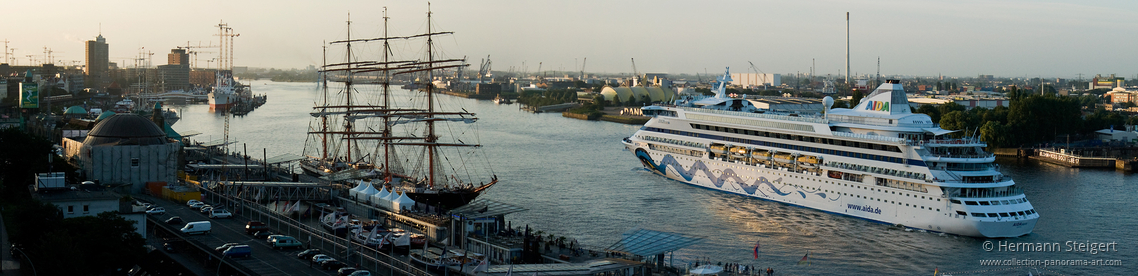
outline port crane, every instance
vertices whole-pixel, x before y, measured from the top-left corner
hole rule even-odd
[[[491,71],[491,67],[492,63],[490,59],[490,55],[488,55],[485,60],[482,61],[480,65],[478,76],[479,83],[483,83],[483,78],[486,77],[490,77]],[[491,82],[493,81],[491,77]]]
[[[756,67],[751,61],[748,61],[749,65],[750,63],[750,68],[754,70],[760,76],[763,88],[765,89],[768,83],[767,78],[765,72],[763,72]]]
[[[584,71],[585,65],[587,61],[587,57],[585,57],[582,62],[580,70],[580,78],[583,82],[585,78]]]

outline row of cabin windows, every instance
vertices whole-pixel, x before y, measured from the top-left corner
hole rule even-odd
[[[1025,203],[1028,201],[1024,198],[1018,198],[1016,199],[1008,200],[986,201],[962,201],[966,205],[977,205],[981,206],[1000,205],[1009,205],[1014,204]],[[949,201],[952,203],[962,204],[960,200],[953,199]]]
[[[851,147],[894,152],[902,152],[898,146],[886,145],[863,142],[841,140],[837,139],[823,138],[761,131],[715,126],[691,123],[691,127],[695,129],[699,129],[740,134],[789,140],[817,143],[831,145]]]
[[[970,213],[974,217],[982,217],[1001,218],[1005,218],[1015,216],[1025,216],[1037,213],[1033,209],[1029,209],[1029,210],[1013,212],[989,213]],[[958,215],[967,216],[968,213],[961,211],[956,211]]]
[[[703,151],[683,149],[674,147],[648,143],[649,149],[654,150],[667,152],[672,153],[698,157],[702,156]]]
[[[703,148],[707,147],[702,143],[694,142],[690,141],[686,141],[675,139],[657,137],[653,136],[643,135],[639,137],[645,140],[661,142],[679,145],[692,147]]]

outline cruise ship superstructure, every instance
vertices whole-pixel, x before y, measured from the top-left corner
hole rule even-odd
[[[833,99],[825,98],[826,115],[807,115],[772,112],[755,108],[748,100],[727,97],[724,92],[731,75],[719,77],[715,97],[677,102],[673,105],[643,107],[644,115],[654,117],[632,136],[622,140],[625,147],[636,155],[645,167],[668,178],[699,187],[790,204],[915,229],[978,237],[1015,237],[1031,233],[1039,216],[1011,178],[1001,173],[993,155],[984,151],[985,143],[974,138],[949,138],[950,131],[942,129],[926,115],[911,113],[903,86],[895,79],[882,84],[852,109],[830,109]]]

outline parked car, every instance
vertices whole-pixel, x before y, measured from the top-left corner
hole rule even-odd
[[[268,226],[263,223],[264,222],[256,221],[250,221],[246,224],[245,231],[246,233],[251,235],[256,233],[260,231],[263,231],[268,230]]]
[[[165,209],[162,207],[155,207],[146,211],[147,214],[152,215],[161,215],[165,214]]]
[[[210,210],[209,215],[210,218],[228,218],[232,217],[232,214],[228,211],[224,209],[218,208]]]
[[[353,267],[343,267],[338,270],[337,273],[338,276],[347,276],[359,270]]]
[[[211,227],[212,225],[210,221],[197,221],[195,222],[189,222],[180,230],[184,233],[188,235],[195,234],[209,234],[211,231]]]
[[[274,239],[270,242],[270,246],[275,249],[288,248],[300,248],[303,244],[298,240],[290,236],[281,236]]]
[[[267,240],[265,241],[268,241],[268,237],[275,234],[273,232],[268,230],[263,230],[265,231],[259,231],[254,234],[254,238],[262,238]]]
[[[352,273],[348,275],[351,276],[371,276],[373,275],[369,272],[371,271],[363,270],[357,270]]]
[[[168,252],[176,252],[176,249],[173,243],[168,242],[163,244],[163,248]]]
[[[337,270],[344,267],[348,266],[349,265],[341,261],[333,259],[329,259],[324,261],[320,263],[321,267],[326,270]]]
[[[194,207],[192,206],[199,203],[203,204],[205,204],[198,200],[196,200],[190,199],[192,200],[188,200],[186,204],[188,205],[186,206]],[[198,208],[200,208],[199,206]]]
[[[209,214],[209,213],[213,208],[213,206],[209,205],[205,205],[198,210],[203,214]]]
[[[317,254],[313,256],[312,255],[311,262],[316,263],[320,263],[327,260],[333,259],[333,258],[327,255],[323,254]]]
[[[251,247],[247,245],[236,245],[227,249],[222,253],[224,257],[231,257],[235,258],[246,257],[251,257]]]
[[[267,237],[266,238],[266,242],[271,243],[273,243],[276,238],[279,237],[286,237],[285,235],[273,234],[275,235],[270,235]]]
[[[322,253],[319,249],[308,249],[298,253],[297,256],[300,259],[309,259],[309,260],[314,256]]]
[[[229,248],[233,246],[240,245],[240,243],[227,243],[220,246],[216,247],[215,246],[215,251],[219,252],[223,252]]]
[[[187,205],[190,206],[188,207],[195,209],[200,209],[205,206],[206,206],[206,204],[201,202],[194,202]]]
[[[165,220],[166,225],[167,224],[176,225],[180,225],[184,223],[184,221],[179,216],[175,216]]]

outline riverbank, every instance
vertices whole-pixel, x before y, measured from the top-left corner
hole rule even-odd
[[[633,125],[642,125],[652,118],[651,117],[643,116],[622,115],[620,110],[614,110],[611,108],[600,111],[604,114],[600,116],[591,116],[587,114],[582,114],[572,113],[568,111],[562,112],[562,116],[564,117],[582,120],[598,120]]]

